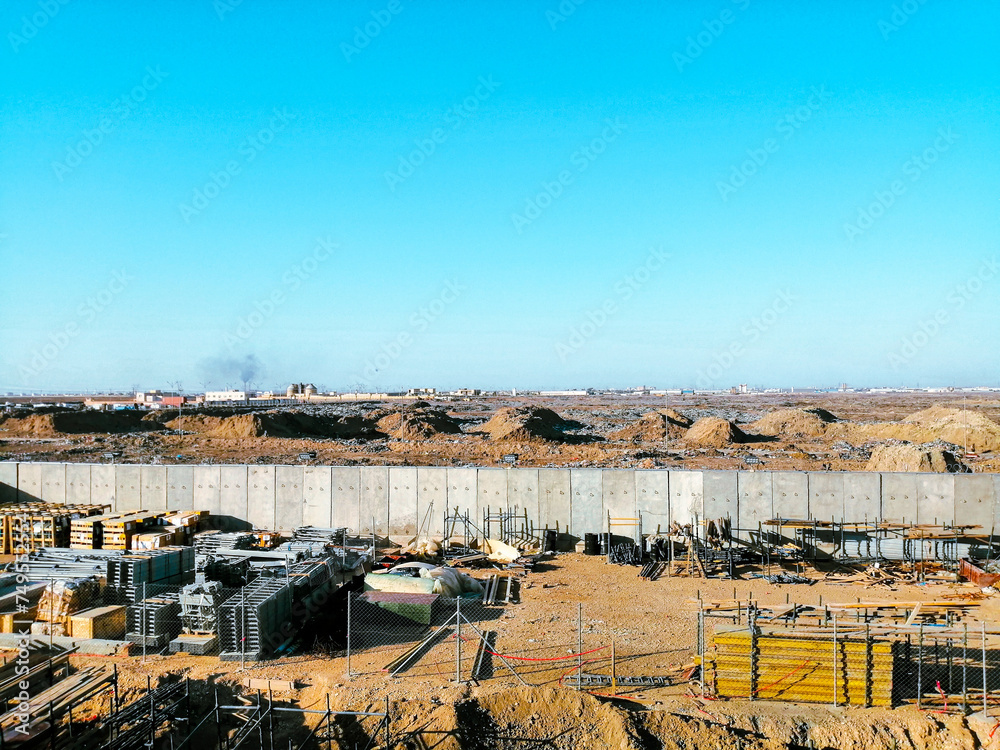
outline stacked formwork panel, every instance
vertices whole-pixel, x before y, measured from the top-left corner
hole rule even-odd
[[[145,594],[148,586],[174,585],[178,586],[193,582],[194,578],[194,549],[190,547],[169,547],[155,550],[149,550],[140,555],[126,555],[108,560],[107,569],[108,596],[116,601],[135,602]]]
[[[705,671],[706,684],[720,697],[798,702],[812,702],[844,705],[889,707],[893,705],[893,678],[900,655],[901,643],[882,639],[825,637],[813,634],[793,635],[757,633],[753,628],[717,632],[714,638],[715,654],[706,656]]]
[[[130,642],[156,648],[164,646],[180,629],[180,620],[181,606],[179,600],[179,594],[167,592],[138,601],[127,608],[127,637]]]
[[[269,654],[285,639],[283,626],[291,619],[293,598],[291,583],[284,578],[259,578],[222,604],[219,610],[218,632],[220,644],[220,659],[234,661],[243,659],[258,660]]]

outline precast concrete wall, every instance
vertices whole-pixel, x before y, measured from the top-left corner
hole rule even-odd
[[[481,528],[485,512],[516,510],[540,528],[553,528],[576,537],[606,530],[608,518],[632,518],[641,513],[644,532],[666,531],[671,523],[688,524],[700,519],[728,518],[744,539],[771,518],[858,522],[882,520],[908,523],[974,525],[1000,532],[1000,474],[637,470],[578,468],[522,468],[239,465],[163,465],[0,462],[0,502],[107,503],[113,511],[205,509],[228,524],[287,531],[301,525],[346,526],[356,533],[412,538],[422,523],[431,534],[442,534],[445,512],[468,513],[471,521]]]

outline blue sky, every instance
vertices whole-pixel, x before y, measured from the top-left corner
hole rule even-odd
[[[1000,5],[988,2],[580,2],[505,3],[182,0],[169,3],[11,1],[0,9],[0,269],[0,390],[158,386],[181,380],[188,391],[235,382],[233,360],[257,357],[260,387],[306,379],[328,388],[670,386],[998,383],[1000,272],[992,265],[1000,238],[1000,100],[998,96]]]

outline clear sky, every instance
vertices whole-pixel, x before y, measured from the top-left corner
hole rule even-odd
[[[188,391],[236,383],[241,362],[260,362],[253,379],[261,388],[305,379],[326,388],[659,386],[997,384],[1000,343],[1000,221],[1000,4],[982,1],[670,2],[528,2],[196,0],[128,3],[94,0],[6,0],[0,11],[0,390],[184,385]]]

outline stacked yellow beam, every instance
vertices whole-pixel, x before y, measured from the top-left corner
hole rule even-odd
[[[836,649],[832,638],[768,634],[757,635],[755,662],[751,657],[753,640],[748,630],[717,633],[714,638],[715,654],[706,665],[706,677],[721,698],[750,698],[795,702],[833,703],[836,689],[836,703],[843,705],[871,705],[888,707],[892,705],[892,682],[897,646],[891,641],[872,640],[869,646],[864,639],[837,639]]]

